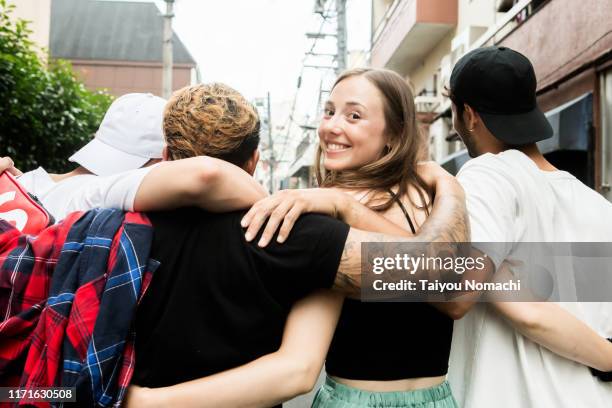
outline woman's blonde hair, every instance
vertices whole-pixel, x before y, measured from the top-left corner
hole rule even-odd
[[[337,78],[332,89],[345,79],[356,76],[362,76],[371,82],[380,92],[382,96],[385,122],[385,134],[388,138],[388,147],[378,159],[360,168],[340,171],[327,171],[323,165],[323,154],[322,145],[318,147],[315,161],[317,181],[321,187],[332,187],[337,186],[354,189],[363,189],[381,192],[398,187],[397,196],[402,197],[406,195],[410,186],[415,187],[421,200],[420,204],[411,203],[416,207],[425,209],[428,213],[427,204],[433,201],[433,192],[416,172],[417,165],[423,144],[416,118],[413,93],[406,81],[398,74],[390,70],[363,68],[359,68],[346,71]],[[371,207],[376,210],[387,210],[393,203],[393,198],[389,196],[383,203]]]
[[[169,100],[164,111],[163,125],[169,159],[174,160],[192,157],[200,155],[206,155],[222,159],[242,167],[248,161],[257,147],[259,142],[260,121],[256,110],[241,94],[229,86],[219,83],[210,83],[186,87],[174,93]]]

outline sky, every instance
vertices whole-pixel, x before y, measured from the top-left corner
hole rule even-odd
[[[262,97],[269,91],[278,98],[286,96],[287,90],[294,83],[301,64],[301,57],[306,47],[306,39],[304,34],[312,9],[310,1],[262,0],[230,0],[218,1],[178,0],[176,4],[176,18],[174,22],[174,29],[185,43],[198,63],[203,82],[222,81],[235,88],[249,98]]]
[[[274,100],[293,97],[304,53],[312,42],[304,36],[307,31],[318,31],[322,19],[313,12],[315,0],[176,0],[173,27],[199,64],[203,82],[220,81],[228,83],[250,98],[265,96],[269,90]],[[369,25],[369,16],[353,12],[365,5],[369,10],[370,0],[353,0],[348,2],[347,9],[351,12],[349,26]],[[369,31],[358,29],[352,31],[349,40],[349,48],[368,48]],[[165,8],[164,2],[156,0],[161,9]],[[332,37],[328,43],[335,44]]]
[[[330,65],[332,61],[329,57],[311,57],[304,62],[304,55],[312,46],[313,40],[306,37],[305,32],[319,32],[323,20],[320,15],[314,13],[315,0],[175,0],[173,28],[198,63],[202,82],[223,82],[235,88],[249,99],[264,98],[270,91],[273,130],[275,134],[277,156],[285,156],[284,152],[292,152],[301,139],[302,132],[300,125],[315,123],[319,113],[318,102],[320,89],[329,88],[335,76],[333,70],[322,70],[302,67],[303,63],[315,65]],[[348,50],[368,50],[370,38],[370,14],[371,0],[347,0],[347,36]],[[324,40],[318,40],[314,51],[322,53],[336,53],[335,37],[329,37]],[[323,25],[323,32],[333,33],[335,29],[334,21],[329,21]],[[166,6],[164,0],[153,0],[164,12]],[[326,7],[335,10],[334,0],[327,0]],[[295,99],[294,122],[288,125]],[[296,85],[301,74],[302,82],[298,93]],[[282,157],[290,163],[291,158]]]

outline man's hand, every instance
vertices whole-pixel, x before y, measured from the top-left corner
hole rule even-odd
[[[18,169],[14,167],[14,163],[12,159],[10,157],[6,156],[7,157],[2,157],[0,160],[0,174],[4,172],[4,171],[8,171],[12,175],[17,177],[22,175],[23,173]]]

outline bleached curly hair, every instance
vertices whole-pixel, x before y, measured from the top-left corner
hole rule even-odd
[[[163,125],[169,160],[176,160],[201,155],[206,155],[225,160],[241,167],[249,160],[259,143],[260,120],[256,110],[241,94],[232,88],[222,83],[213,83],[188,86],[175,92],[168,101],[164,111]]]

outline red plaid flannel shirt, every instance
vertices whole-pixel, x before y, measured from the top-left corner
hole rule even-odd
[[[116,210],[93,210],[85,215],[72,213],[61,223],[48,228],[35,237],[24,236],[6,222],[0,221],[0,309],[3,321],[0,325],[0,386],[17,386],[28,389],[56,386],[76,386],[79,405],[96,406],[119,406],[132,376],[134,364],[134,335],[131,315],[150,282],[155,262],[148,259],[152,234],[152,229],[147,218],[137,213],[124,214]],[[49,406],[49,403],[21,401],[29,405]]]

